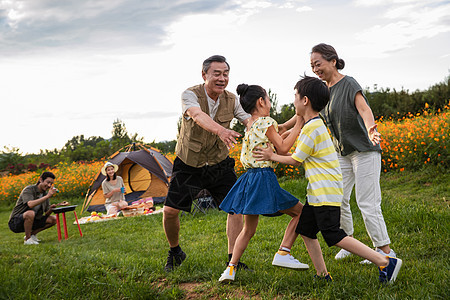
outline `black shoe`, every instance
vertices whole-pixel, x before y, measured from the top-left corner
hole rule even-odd
[[[243,270],[253,272],[253,270],[249,268],[246,264],[239,261],[237,266],[237,270]]]
[[[164,268],[164,269],[166,272],[170,272],[174,270],[174,268],[180,266],[183,261],[185,260],[187,255],[181,250],[180,252],[175,254],[170,251],[169,252],[167,259],[167,262]]]
[[[242,270],[253,272],[253,270],[249,268],[246,264],[239,261],[235,269],[237,270],[235,271]],[[227,267],[229,264],[229,262],[227,262]]]
[[[317,276],[319,275],[314,275],[314,281],[319,282],[332,282],[333,280],[333,279],[328,271],[327,275]]]

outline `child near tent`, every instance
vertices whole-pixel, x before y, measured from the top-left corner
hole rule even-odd
[[[250,240],[256,231],[259,215],[268,215],[280,212],[293,217],[285,230],[285,240],[296,236],[295,229],[302,207],[298,199],[280,187],[273,169],[277,164],[270,161],[257,161],[252,155],[252,150],[257,146],[268,147],[273,151],[272,144],[279,153],[288,153],[301,129],[302,120],[297,121],[293,129],[284,140],[279,134],[277,122],[269,116],[271,105],[268,95],[262,87],[255,85],[240,84],[237,88],[237,92],[240,97],[240,102],[244,110],[251,115],[247,124],[247,129],[243,140],[240,160],[247,172],[242,175],[231,189],[219,207],[230,214],[243,214],[245,222],[242,230],[236,240],[231,260],[219,280],[221,282],[229,282],[234,280],[237,265]],[[287,252],[282,256],[276,254],[276,259],[297,269],[306,269],[310,266],[299,262]]]
[[[385,256],[379,253],[345,233],[340,227],[340,207],[343,196],[343,188],[342,175],[337,155],[326,127],[318,113],[323,109],[329,100],[329,91],[325,84],[319,79],[306,76],[295,85],[295,102],[296,114],[306,121],[301,131],[295,152],[291,155],[281,155],[259,148],[254,151],[254,156],[263,161],[270,160],[286,164],[295,165],[303,164],[305,171],[305,175],[308,180],[307,199],[302,211],[296,230],[302,237],[317,273],[315,277],[328,281],[332,281],[330,274],[327,270],[316,234],[320,231],[328,247],[335,245],[370,261],[377,265],[379,269],[379,281],[384,282],[394,282],[402,264],[402,260],[394,257]]]
[[[120,210],[129,205],[125,200],[124,191],[125,193],[125,188],[124,183],[122,177],[117,175],[116,173],[119,167],[117,165],[110,162],[106,162],[101,171],[106,177],[102,183],[102,187],[105,199],[105,206],[108,215],[116,214]]]

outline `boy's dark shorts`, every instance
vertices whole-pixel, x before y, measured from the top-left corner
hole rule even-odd
[[[10,230],[16,233],[25,232],[23,214],[13,217],[8,223]],[[43,217],[39,219],[35,219],[33,223],[32,230],[34,230],[45,227],[48,216],[43,215]]]
[[[164,205],[177,209],[190,212],[193,201],[201,190],[207,189],[215,201],[218,207],[236,181],[237,181],[237,176],[234,170],[235,162],[233,158],[228,157],[221,162],[215,165],[196,168],[185,164],[180,158],[176,157],[173,166],[173,173],[170,184],[167,197]]]
[[[295,232],[312,239],[317,239],[317,233],[320,231],[326,243],[330,247],[341,241],[341,240],[348,235],[340,228],[340,207],[334,206],[311,206],[307,201],[304,206]]]

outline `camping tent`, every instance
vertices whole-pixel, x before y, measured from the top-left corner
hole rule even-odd
[[[125,147],[127,149],[123,152],[118,151],[107,160],[119,166],[117,174],[123,178],[126,190],[125,194],[126,200],[129,204],[138,199],[153,197],[154,203],[163,202],[167,194],[169,181],[172,174],[172,161],[162,154],[156,149],[139,144],[135,144]],[[106,211],[104,206],[105,200],[101,184],[106,177],[99,171],[91,185],[86,195],[81,212],[88,211]]]

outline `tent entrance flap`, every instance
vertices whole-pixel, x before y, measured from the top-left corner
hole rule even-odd
[[[133,162],[129,163],[125,162],[129,159],[124,160],[123,168],[121,173],[126,187],[126,192],[128,193],[140,191],[146,191],[151,184],[152,178],[151,173],[140,165]]]

